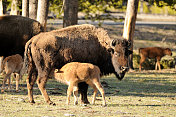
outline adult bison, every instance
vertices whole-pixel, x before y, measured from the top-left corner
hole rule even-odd
[[[40,33],[39,35],[35,36],[30,40],[26,44],[25,48],[24,61],[24,67],[28,68],[28,76],[27,81],[28,95],[31,103],[34,103],[33,94],[33,86],[36,80],[39,88],[47,103],[54,104],[50,99],[45,89],[45,85],[49,76],[53,72],[55,68],[61,68],[65,64],[72,61],[83,62],[91,63],[98,66],[100,69],[102,74],[106,75],[107,74],[114,73],[119,80],[122,80],[124,76],[128,69],[127,64],[128,60],[128,56],[132,53],[128,48],[130,44],[125,40],[111,40],[106,31],[100,28],[96,28],[96,27],[92,25],[85,24],[83,25],[78,25],[72,26],[58,30],[55,30],[50,32]],[[84,83],[78,85],[80,91],[82,95],[82,103],[88,103],[87,96],[87,91],[88,85]]]
[[[32,19],[26,17],[18,16],[0,16],[0,56],[6,56],[4,57],[10,56],[15,54],[19,54],[23,56],[24,54],[24,50],[26,42],[32,37],[38,34],[43,31],[43,27],[40,24],[40,23]]]

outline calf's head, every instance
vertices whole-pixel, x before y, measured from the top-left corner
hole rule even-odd
[[[119,80],[122,80],[125,74],[129,69],[128,64],[128,58],[131,53],[132,55],[132,51],[130,50],[129,50],[131,43],[125,39],[123,40],[113,40],[111,43],[112,48],[111,50],[112,62],[114,69],[115,72],[114,73]]]
[[[164,54],[167,55],[172,56],[172,52],[171,51],[169,48],[167,48],[164,50]]]

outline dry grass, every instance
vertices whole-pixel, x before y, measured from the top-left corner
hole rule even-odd
[[[174,117],[176,113],[176,72],[173,68],[169,70],[155,71],[145,71],[141,72],[135,71],[128,73],[123,81],[119,81],[112,75],[102,78],[101,81],[104,86],[106,94],[107,107],[102,107],[101,104],[102,103],[100,95],[98,97],[94,105],[90,105],[84,106],[80,105],[74,106],[73,103],[73,96],[71,99],[72,103],[69,105],[65,105],[66,97],[66,92],[67,86],[59,83],[54,80],[50,80],[47,84],[47,90],[49,94],[51,99],[58,105],[54,106],[50,106],[45,103],[43,98],[40,93],[36,85],[34,91],[34,96],[36,104],[31,105],[28,101],[27,92],[26,87],[24,81],[21,90],[19,93],[13,91],[0,94],[0,116],[17,116],[19,117],[26,116],[55,117],[60,116],[60,117],[67,116],[87,117],[98,116],[140,116],[138,117],[147,116],[155,116]],[[93,89],[89,88],[89,93],[88,97],[91,102],[91,97]]]

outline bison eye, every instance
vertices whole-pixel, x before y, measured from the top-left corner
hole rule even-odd
[[[121,56],[120,55],[120,53],[116,52],[114,52],[114,55],[117,57]]]

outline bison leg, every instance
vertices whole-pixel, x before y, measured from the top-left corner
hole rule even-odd
[[[47,78],[47,76],[42,77],[41,78],[39,74],[37,81],[38,87],[39,88],[41,92],[44,97],[45,101],[50,105],[54,105],[56,104],[52,102],[49,97],[45,88],[45,85],[47,81],[48,76]]]
[[[37,72],[33,70],[32,71],[32,66],[31,69],[29,67],[29,71],[28,76],[26,80],[28,92],[29,101],[32,103],[35,103],[33,96],[33,86],[36,80],[37,76]]]
[[[88,84],[84,83],[86,82],[82,82],[78,84],[79,91],[81,95],[81,102],[84,104],[90,104],[90,103],[87,98],[87,97]]]

